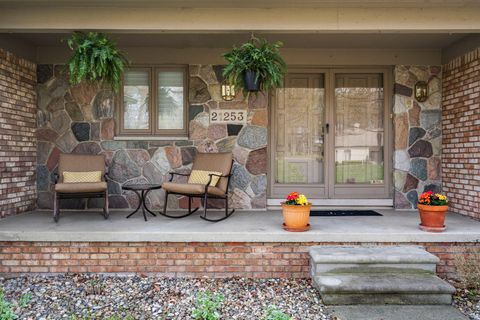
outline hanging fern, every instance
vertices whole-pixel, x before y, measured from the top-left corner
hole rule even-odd
[[[223,56],[228,63],[223,72],[223,76],[232,84],[239,88],[244,88],[243,75],[246,70],[250,70],[256,72],[256,81],[260,80],[261,85],[261,89],[265,91],[282,86],[283,82],[283,78],[287,71],[287,66],[281,55],[279,49],[284,45],[280,42],[276,42],[272,44],[268,43],[265,39],[252,38],[252,40],[243,44],[239,47],[234,46],[232,50]]]
[[[85,33],[81,32],[74,32],[69,40],[67,40],[68,47],[74,52],[68,63],[70,75],[70,81],[74,86],[85,80],[89,82],[105,82],[109,84],[115,92],[119,89],[124,68],[129,64],[123,53],[118,49],[113,41],[108,38],[105,34],[94,32]]]

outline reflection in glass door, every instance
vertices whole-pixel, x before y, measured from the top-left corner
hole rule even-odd
[[[335,184],[384,184],[384,160],[383,156],[384,140],[384,94],[382,74],[335,74],[335,81],[335,180]]]
[[[389,156],[389,134],[390,130],[384,108],[389,104],[389,95],[385,90],[385,82],[390,82],[387,70],[380,69],[375,71],[331,69],[322,73],[306,70],[302,73],[290,73],[285,79],[284,87],[276,90],[272,99],[271,163],[270,197],[276,199],[282,198],[291,191],[303,192],[313,198],[352,198],[386,199],[390,198],[390,178],[385,172],[389,172],[391,164],[385,161]]]
[[[275,95],[275,151],[274,155],[275,177],[274,184],[285,185],[312,185],[324,183],[324,139],[323,130],[324,124],[325,98],[324,79],[323,74],[293,74],[286,76],[284,88],[278,89]]]

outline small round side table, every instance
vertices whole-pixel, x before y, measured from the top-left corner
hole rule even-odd
[[[161,184],[130,184],[126,185],[122,185],[122,189],[132,191],[136,193],[139,199],[139,203],[137,208],[125,218],[129,219],[133,214],[139,211],[140,207],[142,208],[142,212],[144,217],[144,220],[147,221],[147,219],[145,211],[149,212],[151,215],[156,216],[156,214],[149,209],[146,205],[146,197],[150,191],[155,190],[161,189]]]

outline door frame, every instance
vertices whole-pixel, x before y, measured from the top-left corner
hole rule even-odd
[[[268,109],[269,117],[267,155],[268,153],[268,176],[267,199],[275,199],[284,198],[289,192],[304,189],[318,188],[322,196],[310,197],[314,199],[392,199],[393,163],[393,158],[392,154],[394,137],[393,136],[393,66],[367,66],[363,67],[347,66],[301,66],[289,68],[289,73],[309,74],[307,73],[324,74],[325,94],[325,123],[329,123],[331,128],[330,133],[325,135],[324,154],[324,184],[312,184],[307,187],[303,184],[285,184],[277,187],[277,193],[272,192],[275,185],[275,165],[274,161],[275,143],[275,109],[276,101],[274,93],[270,91]],[[339,73],[381,73],[383,76],[384,98],[384,184],[377,186],[356,184],[335,186],[335,170],[328,170],[334,167],[335,159],[334,144],[335,136],[334,132],[335,116],[334,108],[335,102],[335,76]],[[363,194],[351,192],[360,187],[367,192]]]

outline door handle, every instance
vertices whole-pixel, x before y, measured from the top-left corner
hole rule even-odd
[[[325,126],[326,132],[328,135],[329,131],[329,126],[328,122]]]

